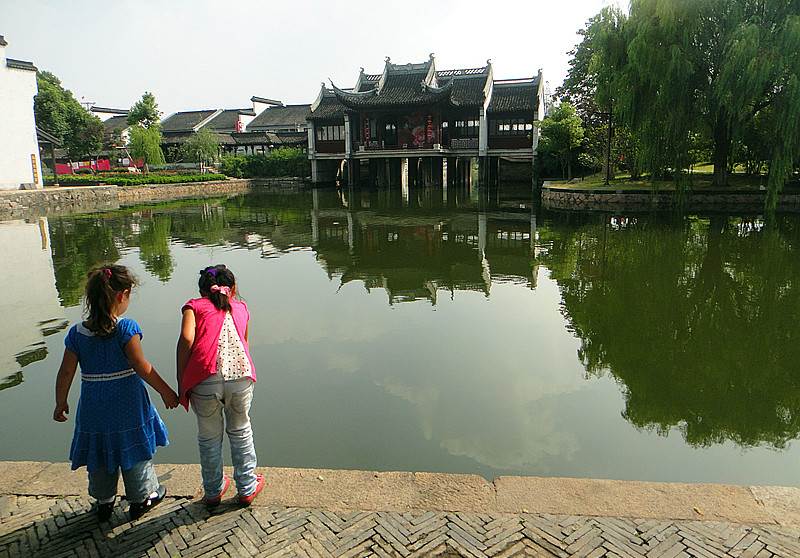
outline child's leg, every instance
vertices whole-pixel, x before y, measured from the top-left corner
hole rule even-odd
[[[113,497],[117,494],[117,490],[119,474],[119,468],[116,468],[114,472],[110,473],[104,469],[99,470],[87,473],[89,482],[88,491],[91,496],[101,502],[109,499]]]
[[[219,496],[224,486],[222,444],[224,428],[222,412],[223,382],[212,376],[192,388],[190,396],[192,408],[197,416],[198,426],[198,441],[205,499],[213,499]]]
[[[148,499],[158,488],[158,480],[151,460],[145,460],[135,464],[129,469],[121,471],[125,487],[127,500],[132,503],[141,503]]]
[[[257,480],[255,470],[257,461],[249,415],[253,394],[253,382],[249,377],[225,382],[225,406],[226,428],[230,443],[232,460],[234,471],[234,478],[238,492],[242,497],[251,494],[256,490]]]

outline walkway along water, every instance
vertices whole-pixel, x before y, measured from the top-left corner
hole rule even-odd
[[[86,491],[85,470],[69,471],[69,463],[1,462],[0,467],[0,556],[65,556],[466,556],[525,556],[592,557],[607,556],[800,557],[800,489],[702,484],[655,483],[526,477],[500,477],[490,484],[478,476],[419,473],[260,468],[267,485],[250,508],[240,510],[233,493],[211,514],[202,504],[199,465],[157,465],[158,478],[168,487],[168,499],[142,518],[129,523],[126,503],[119,503],[109,523],[98,524]]]

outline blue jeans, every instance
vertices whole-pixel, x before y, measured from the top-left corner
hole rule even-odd
[[[142,503],[159,487],[158,479],[150,459],[136,463],[128,470],[121,470],[127,499],[130,503]],[[116,495],[120,470],[119,466],[112,474],[104,469],[88,473],[89,483],[88,493],[97,500],[105,500]]]
[[[198,425],[198,441],[204,492],[204,499],[214,499],[220,495],[224,486],[222,445],[223,439],[223,431],[227,433],[230,444],[235,483],[240,496],[248,496],[256,490],[257,481],[255,470],[257,460],[249,414],[253,393],[253,380],[248,377],[229,381],[225,381],[213,375],[191,388],[190,396],[191,406],[197,417]]]

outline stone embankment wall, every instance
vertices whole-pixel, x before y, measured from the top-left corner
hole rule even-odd
[[[0,191],[0,219],[15,219],[112,210],[127,205],[174,200],[179,199],[212,197],[244,193],[260,188],[302,187],[305,183],[302,179],[288,178],[279,179],[231,179],[223,181],[165,184],[120,187],[116,186],[62,187],[31,190]]]
[[[544,187],[541,194],[542,206],[549,209],[561,209],[585,211],[634,211],[667,210],[673,206],[673,192],[662,192],[658,193],[621,191],[613,192],[607,190],[599,191]],[[766,193],[763,191],[743,192],[705,192],[692,194],[688,203],[688,210],[695,212],[713,211],[718,212],[764,211]],[[800,194],[782,194],[778,196],[777,211],[785,211],[800,212]]]

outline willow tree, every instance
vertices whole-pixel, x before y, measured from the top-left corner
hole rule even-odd
[[[129,150],[133,158],[143,158],[145,171],[149,171],[149,165],[160,165],[165,163],[165,158],[160,145],[161,135],[159,125],[154,125],[148,128],[138,125],[131,128],[130,137]]]
[[[683,170],[687,168],[691,140],[704,133],[713,143],[714,180],[717,186],[727,185],[732,142],[740,138],[752,118],[769,106],[775,132],[771,158],[768,203],[774,207],[776,196],[792,170],[800,145],[800,0],[631,0],[629,15],[612,22],[596,40],[595,64],[602,78],[598,82],[598,93],[614,99],[614,106],[639,140],[648,170],[656,175],[668,169],[674,170],[676,185],[684,192]]]

